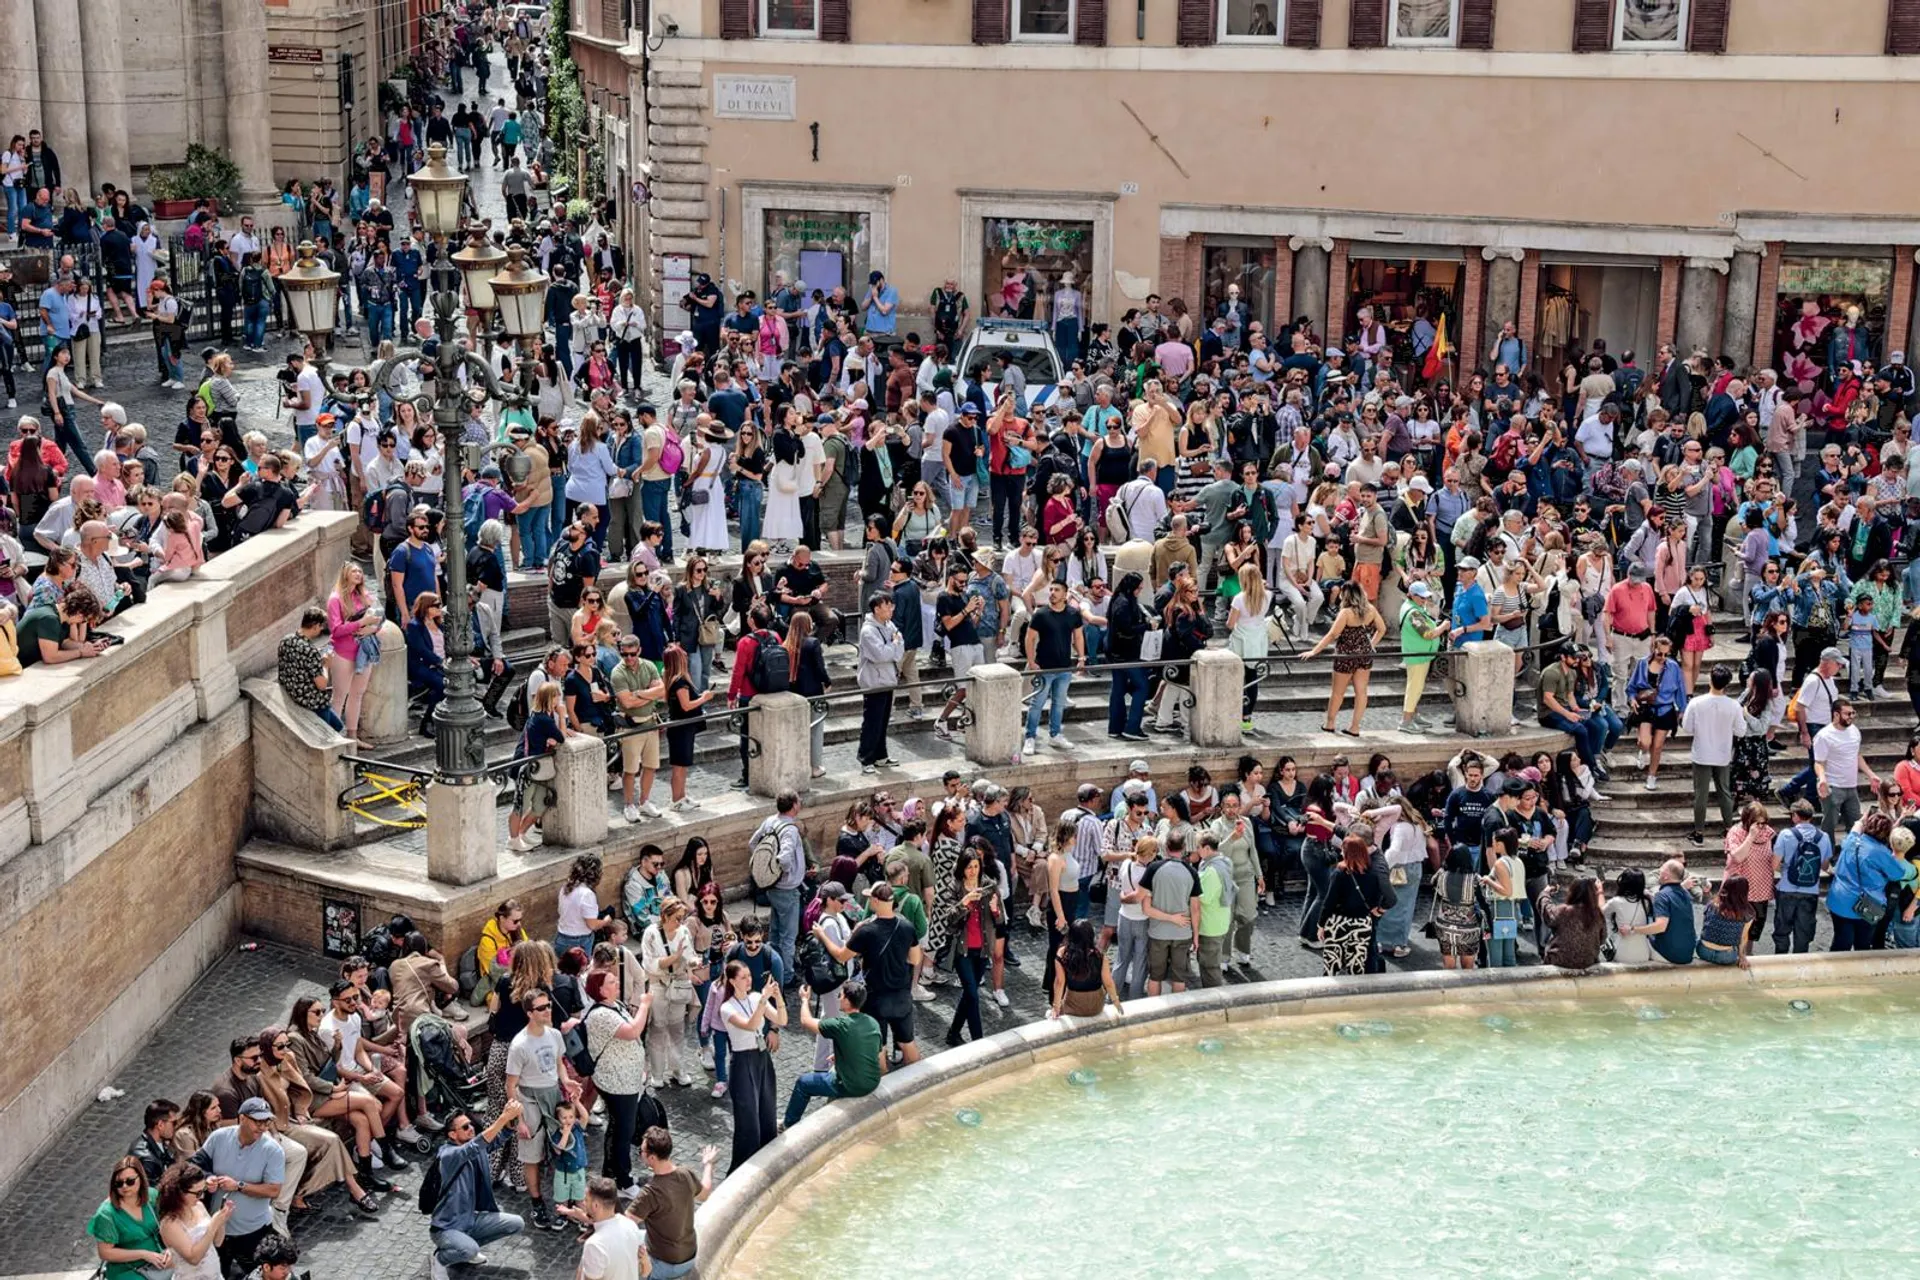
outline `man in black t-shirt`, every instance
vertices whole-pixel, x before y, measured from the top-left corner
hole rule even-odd
[[[951,512],[947,525],[950,531],[969,527],[972,522],[972,510],[979,497],[977,470],[978,407],[970,403],[960,405],[955,421],[944,431],[940,448],[945,469],[943,473]]]
[[[914,1040],[912,985],[922,957],[914,927],[895,913],[892,886],[884,880],[869,887],[868,900],[872,915],[856,927],[844,947],[816,923],[814,934],[835,960],[846,964],[859,957],[868,994],[864,1011],[880,1023],[883,1032],[890,1032],[905,1063],[918,1062],[919,1055]]]
[[[935,602],[935,628],[944,639],[954,678],[954,692],[936,717],[934,732],[945,741],[953,738],[950,718],[967,697],[967,676],[973,666],[983,660],[984,651],[978,625],[986,604],[984,598],[967,592],[968,571],[964,563],[954,562],[947,570],[944,585]]]
[[[258,478],[228,491],[220,500],[224,508],[246,507],[237,524],[240,535],[245,538],[285,525],[297,508],[297,499],[282,482],[282,464],[277,455],[269,453],[260,460]]]
[[[1049,585],[1047,608],[1035,611],[1029,620],[1025,640],[1026,655],[1029,669],[1041,676],[1043,682],[1030,703],[1026,720],[1025,749],[1029,754],[1037,749],[1037,731],[1043,706],[1050,703],[1050,745],[1061,750],[1071,746],[1062,733],[1068,691],[1074,670],[1084,670],[1084,634],[1079,612],[1069,608],[1066,584],[1056,581]]]
[[[812,560],[812,550],[804,542],[795,547],[791,562],[779,573],[775,583],[774,596],[784,621],[790,621],[794,612],[805,612],[811,615],[817,637],[823,646],[834,642],[839,626],[839,614],[824,603],[827,590],[826,575]]]
[[[588,536],[586,528],[576,521],[564,527],[561,543],[552,550],[548,563],[549,591],[548,612],[551,634],[555,644],[571,647],[571,617],[579,607],[585,586],[596,581],[601,565],[597,547]]]

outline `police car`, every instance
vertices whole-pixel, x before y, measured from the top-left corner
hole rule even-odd
[[[965,377],[980,381],[991,402],[997,396],[998,368],[994,358],[1003,353],[1024,373],[1028,415],[1055,402],[1056,398],[1071,400],[1060,388],[1065,370],[1048,328],[1044,322],[991,318],[978,320],[963,341],[958,367]]]

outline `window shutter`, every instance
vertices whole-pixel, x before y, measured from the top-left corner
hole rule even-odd
[[[1379,48],[1387,44],[1387,0],[1351,0],[1349,43],[1350,48]]]
[[[1460,25],[1457,42],[1458,48],[1474,50],[1491,50],[1494,46],[1494,35],[1496,0],[1461,0],[1459,20]]]
[[[1920,0],[1889,0],[1886,40],[1886,54],[1891,55],[1920,55]]]
[[[1010,36],[1010,0],[973,0],[972,23],[972,43],[986,45],[1008,43]]]
[[[1107,0],[1076,0],[1074,43],[1085,46],[1103,46],[1107,44],[1108,13]]]
[[[1289,47],[1310,48],[1319,48],[1321,36],[1322,0],[1288,0],[1285,15],[1286,24],[1285,42]]]
[[[1611,51],[1615,0],[1575,0],[1573,36],[1573,51],[1578,54]]]
[[[1698,53],[1725,54],[1729,20],[1730,0],[1692,0],[1688,50]]]
[[[753,36],[755,0],[720,0],[721,39],[747,39]]]
[[[820,7],[820,37],[821,42],[844,43],[850,42],[850,0],[818,0]]]
[[[1177,44],[1183,47],[1209,46],[1216,43],[1216,18],[1213,0],[1179,0],[1177,15]]]

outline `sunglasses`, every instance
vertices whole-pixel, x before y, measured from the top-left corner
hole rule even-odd
[[[138,1179],[134,1177],[116,1177],[113,1181],[112,1185],[116,1188],[135,1187],[139,1185]]]
[[[552,1008],[549,1002],[529,1007],[529,1013],[539,1013],[548,1011]]]

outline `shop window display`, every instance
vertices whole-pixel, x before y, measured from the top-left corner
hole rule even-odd
[[[1831,388],[1835,371],[1846,363],[1872,364],[1880,354],[1892,277],[1891,258],[1815,257],[1788,257],[1782,260],[1775,323],[1775,365],[1785,383],[1810,389],[1817,385]]]

